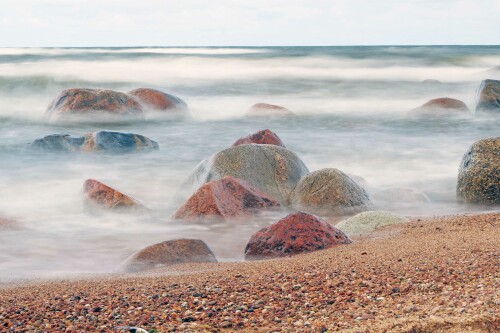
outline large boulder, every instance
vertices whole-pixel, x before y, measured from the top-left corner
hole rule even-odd
[[[356,236],[368,233],[374,230],[383,226],[407,222],[409,220],[402,216],[382,211],[370,211],[361,213],[342,221],[335,226],[349,236]]]
[[[427,114],[441,114],[444,112],[469,112],[467,105],[463,102],[459,100],[451,98],[436,98],[438,99],[433,99],[427,102],[421,106],[413,110],[411,112],[422,114],[422,113]]]
[[[288,109],[284,107],[276,105],[264,103],[257,103],[252,106],[246,113],[247,116],[256,116],[260,117],[265,116],[292,116],[295,114]]]
[[[143,209],[144,207],[141,203],[130,197],[94,179],[87,179],[84,183],[84,192],[86,201],[89,206],[94,207],[114,210],[121,209]]]
[[[279,203],[240,179],[236,179],[227,175],[221,179],[208,182],[200,188],[178,209],[172,218],[179,219],[194,220],[202,218],[228,218],[248,215],[259,210],[266,209],[273,207],[278,207]]]
[[[461,200],[469,203],[488,204],[500,204],[500,137],[494,137],[477,141],[470,147],[463,157],[459,170],[457,188],[457,197]]]
[[[180,98],[163,92],[155,89],[145,88],[138,88],[127,93],[132,96],[146,109],[157,111],[167,111],[171,112],[178,111],[185,112],[189,111],[187,104]]]
[[[144,136],[136,134],[105,131],[97,131],[99,132],[89,133],[84,136],[79,137],[75,137],[68,134],[54,134],[36,140],[29,145],[31,149],[49,152],[98,152],[125,153],[143,150],[155,150],[159,148],[158,143]]]
[[[477,100],[476,111],[493,111],[500,112],[500,81],[487,79],[482,81],[480,86],[477,92]]]
[[[76,88],[72,89],[67,89],[61,92],[51,103],[48,107],[47,112],[49,116],[57,118],[71,115],[86,116],[90,116],[95,117],[96,115],[107,116],[111,115],[130,116],[143,116],[143,111],[142,106],[132,97],[126,94],[112,90],[96,89],[85,89]]]
[[[234,142],[232,146],[236,146],[244,144],[252,144],[250,143],[259,144],[267,144],[285,147],[284,143],[281,140],[275,133],[268,129],[265,129],[241,138]]]
[[[157,267],[186,263],[207,263],[217,262],[216,258],[211,250],[202,240],[194,239],[178,239],[174,240],[166,241],[149,246],[137,252],[127,259],[122,265],[122,270],[133,272],[151,269]]]
[[[313,215],[301,212],[297,212],[289,215],[268,227],[264,228],[252,235],[245,249],[245,259],[250,260],[280,257],[326,249],[339,244],[348,244],[352,242],[344,233]]]
[[[228,148],[213,155],[208,159],[201,162],[190,178],[190,182],[197,188],[201,184],[228,176],[241,179],[270,197],[280,202],[280,204],[285,204],[290,193],[300,179],[308,173],[308,169],[295,153],[285,148],[273,145],[245,144]]]
[[[349,214],[367,210],[371,203],[368,195],[364,189],[356,182],[344,173],[337,169],[333,168],[327,168],[310,173],[301,179],[291,193],[289,199],[290,205],[296,209],[323,215],[338,215]]]

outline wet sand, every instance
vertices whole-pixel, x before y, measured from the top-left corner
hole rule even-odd
[[[408,223],[383,228],[350,244],[290,258],[252,262],[184,265],[161,269],[143,275],[117,275],[62,281],[34,282],[16,286],[4,286],[0,293],[0,332],[121,332],[120,327],[140,327],[150,332],[215,332],[220,331],[269,332],[497,332],[500,328],[500,241],[500,213],[479,214],[415,219]]]

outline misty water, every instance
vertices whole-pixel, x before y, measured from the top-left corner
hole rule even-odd
[[[332,167],[363,178],[370,195],[387,188],[409,188],[426,194],[431,202],[374,201],[374,208],[411,216],[424,216],[498,210],[498,208],[459,204],[455,196],[458,167],[465,150],[476,140],[500,135],[499,115],[474,114],[476,90],[483,79],[500,79],[500,47],[331,47],[235,48],[98,48],[0,49],[0,214],[19,221],[19,229],[0,229],[0,282],[21,279],[72,276],[80,274],[114,272],[121,262],[137,250],[157,242],[181,237],[202,238],[222,261],[242,260],[244,247],[252,233],[286,215],[287,211],[267,213],[248,220],[207,223],[174,222],[170,218],[181,203],[177,195],[183,183],[199,162],[214,153],[230,146],[236,139],[267,127],[277,133],[289,149],[295,151],[311,171]],[[74,87],[107,88],[125,92],[138,87],[156,88],[183,98],[193,113],[189,119],[173,119],[155,115],[131,122],[49,122],[45,113],[46,107],[61,90]],[[54,133],[82,134],[103,129],[142,134],[158,142],[161,150],[146,153],[115,155],[85,153],[77,154],[53,154],[28,151],[26,146],[35,139]],[[85,209],[82,191],[83,181],[95,178],[137,199],[150,209],[150,213],[125,213],[91,212]],[[472,113],[438,117],[416,117],[409,111],[436,97],[451,97],[465,101]],[[295,118],[247,118],[245,112],[258,101],[282,105],[297,113]],[[423,83],[428,78],[441,82]]]

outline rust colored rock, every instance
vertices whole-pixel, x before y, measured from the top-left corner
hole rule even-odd
[[[253,235],[247,245],[245,251],[245,259],[252,260],[278,257],[282,257],[325,249],[341,244],[348,244],[352,242],[344,233],[313,215],[301,212],[297,212],[289,215],[270,226],[262,229]]]
[[[257,103],[252,106],[247,112],[248,117],[249,116],[293,116],[294,114],[293,112],[286,108],[281,106],[271,104],[263,103]]]
[[[178,209],[172,218],[179,219],[195,220],[201,218],[219,217],[226,218],[249,215],[257,210],[266,209],[273,207],[278,207],[279,203],[242,180],[227,176],[221,179],[208,182],[201,187]]]
[[[84,192],[88,203],[94,206],[107,209],[114,209],[133,208],[137,209],[144,208],[139,202],[128,196],[96,180],[92,179],[87,179],[84,184]]]
[[[265,129],[249,135],[245,137],[241,138],[234,142],[232,146],[236,146],[244,144],[252,144],[250,143],[259,144],[267,144],[279,146],[286,148],[284,144],[281,140],[275,133],[268,129]]]
[[[52,102],[48,107],[47,112],[51,117],[54,116],[58,117],[70,115],[118,115],[139,116],[143,116],[143,110],[141,106],[134,98],[123,93],[111,90],[97,89],[83,89],[75,88],[62,91]]]
[[[11,219],[5,217],[1,217],[0,215],[0,229],[15,229],[19,226],[18,225],[13,219]]]
[[[122,266],[123,270],[131,272],[145,270],[161,266],[167,266],[185,263],[192,263],[217,262],[215,256],[208,246],[202,240],[194,239],[179,239],[175,240],[166,241],[149,246],[139,251],[126,260]]]
[[[436,98],[438,99],[433,99],[424,104],[418,108],[411,111],[414,112],[431,112],[454,111],[469,112],[467,105],[463,102],[459,100],[451,98]]]
[[[158,111],[187,111],[188,109],[187,104],[181,99],[177,97],[163,92],[155,89],[145,88],[138,88],[127,93],[132,96],[142,105],[147,109]]]

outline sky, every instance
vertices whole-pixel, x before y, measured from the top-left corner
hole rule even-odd
[[[500,0],[288,0],[118,0],[0,0],[0,47],[25,47],[116,46],[244,46],[329,45],[454,45],[500,44]]]

